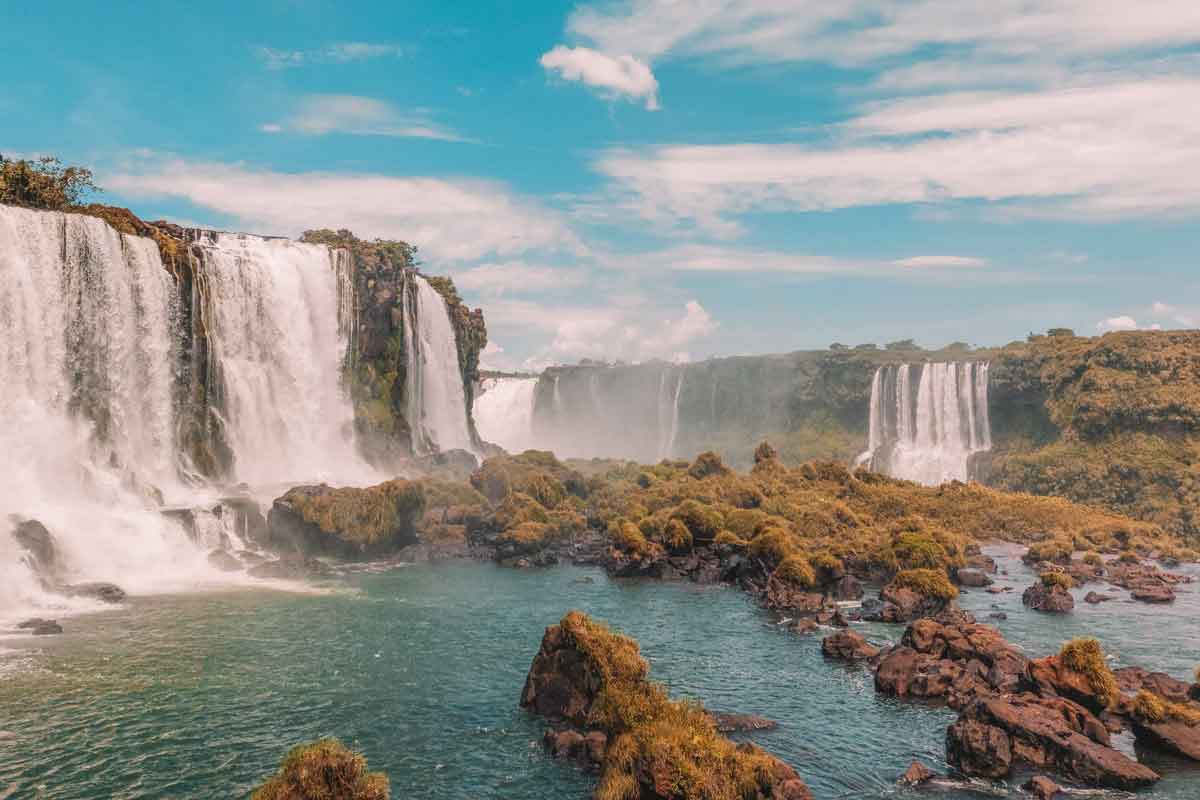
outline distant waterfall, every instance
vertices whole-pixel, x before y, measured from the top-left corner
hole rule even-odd
[[[537,383],[537,378],[502,377],[484,379],[474,405],[474,417],[480,437],[485,441],[496,444],[513,453],[518,453],[535,447],[532,424],[534,393]]]
[[[412,290],[407,287],[403,294],[402,309],[410,342],[406,349],[406,397],[407,418],[412,429],[414,451],[419,454],[455,449],[474,451],[467,415],[466,396],[458,355],[457,341],[445,299],[421,275],[411,274]]]
[[[992,445],[988,412],[988,362],[952,362],[948,363],[904,364],[880,367],[873,377],[870,410],[868,449],[858,459],[859,464],[893,476],[932,485],[951,480],[968,480],[971,476],[971,456],[989,450]]]
[[[214,572],[180,527],[159,515],[155,495],[179,492],[173,401],[179,306],[177,280],[164,269],[156,244],[147,239],[120,234],[96,217],[0,207],[0,616],[36,609],[63,608],[77,602],[46,593],[29,569],[8,528],[12,518],[37,518],[53,532],[65,561],[64,581],[111,580],[133,591],[148,591],[214,577]]]
[[[660,436],[659,440],[658,455],[659,460],[672,458],[679,427],[679,400],[685,372],[683,368],[679,368],[673,382],[673,388],[669,388],[668,371],[664,370],[661,374],[658,407]]]

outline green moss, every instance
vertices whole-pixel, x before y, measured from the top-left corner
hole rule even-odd
[[[898,534],[892,543],[892,549],[898,569],[905,570],[921,569],[928,570],[945,570],[948,565],[948,557],[944,548],[930,537],[919,533],[906,532]]]
[[[390,796],[389,781],[383,773],[369,773],[366,760],[361,754],[352,752],[335,739],[324,739],[317,742],[297,747],[290,751],[282,761],[278,772],[252,793],[251,800],[387,800]]]
[[[772,574],[773,579],[789,586],[804,589],[810,589],[816,586],[816,574],[811,564],[806,558],[796,555],[790,555],[782,560]]]
[[[1039,577],[1041,583],[1048,588],[1059,587],[1063,589],[1068,590],[1074,587],[1074,581],[1070,576],[1064,573],[1051,571],[1042,573]]]
[[[725,527],[722,515],[712,507],[692,499],[688,499],[679,504],[672,516],[682,522],[688,529],[696,541],[711,542],[719,531]]]
[[[762,532],[751,541],[748,550],[750,556],[760,560],[770,566],[778,565],[791,555],[795,548],[792,537],[786,530],[779,528],[770,528]]]
[[[690,551],[693,545],[693,537],[688,527],[679,520],[673,518],[667,522],[664,533],[664,542],[672,552],[679,553]]]
[[[1121,695],[1115,677],[1107,664],[1101,644],[1095,638],[1077,638],[1066,643],[1061,650],[1059,656],[1061,664],[1068,669],[1084,676],[1099,702],[1106,707],[1111,707]]]
[[[365,489],[353,488],[324,489],[314,493],[303,488],[291,490],[281,498],[299,513],[304,520],[319,527],[323,532],[360,545],[373,546],[384,544],[411,528],[414,521],[425,509],[425,496],[420,484],[402,480],[394,480]]]

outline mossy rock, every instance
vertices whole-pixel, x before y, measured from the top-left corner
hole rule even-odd
[[[252,793],[251,800],[387,800],[391,797],[388,777],[380,772],[370,773],[364,756],[350,750],[335,739],[323,739],[314,743],[300,746],[291,750],[281,762],[278,772]]]
[[[269,546],[281,552],[293,552],[308,556],[329,556],[352,559],[385,556],[417,541],[416,524],[425,509],[426,497],[419,483],[400,480],[393,480],[368,488],[335,488],[325,485],[295,487],[274,502],[268,516],[267,542]]]

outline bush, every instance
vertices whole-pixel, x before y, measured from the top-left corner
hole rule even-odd
[[[278,772],[250,795],[252,800],[388,800],[390,793],[389,781],[383,773],[368,773],[366,758],[348,749],[335,739],[324,739],[314,743],[300,746],[291,750],[282,761]]]
[[[678,505],[672,517],[679,520],[688,528],[695,540],[703,542],[708,542],[713,540],[718,532],[724,527],[724,521],[722,515],[710,506],[689,498]]]
[[[650,555],[655,548],[646,538],[637,526],[626,520],[615,520],[609,524],[608,532],[610,537],[618,548],[628,553],[640,556]]]
[[[1116,559],[1117,563],[1128,565],[1141,565],[1141,560],[1137,553],[1129,550],[1121,552]]]
[[[727,474],[731,471],[724,465],[720,456],[713,452],[707,451],[698,455],[687,471],[690,476],[697,479],[702,479],[710,476]]]
[[[1104,562],[1102,556],[1098,553],[1094,551],[1088,551],[1083,555],[1082,559],[1084,563],[1095,567],[1104,567]]]
[[[891,582],[896,586],[909,589],[924,597],[942,600],[947,602],[956,598],[960,591],[951,583],[945,572],[929,569],[912,569],[899,572]]]
[[[1133,714],[1144,723],[1157,724],[1170,721],[1179,721],[1191,726],[1200,726],[1200,710],[1190,706],[1169,701],[1143,688],[1138,693],[1133,702]]]
[[[1075,672],[1082,674],[1087,680],[1098,701],[1105,707],[1111,707],[1121,694],[1114,675],[1107,664],[1101,644],[1095,638],[1077,638],[1066,643],[1060,651],[1060,660],[1062,665]]]
[[[729,530],[722,530],[717,534],[713,544],[718,547],[725,546],[740,549],[747,546],[748,542]]]
[[[664,542],[671,551],[678,553],[691,550],[693,543],[693,537],[687,526],[677,519],[670,519],[667,523],[664,533]]]
[[[1046,562],[1055,563],[1065,563],[1069,562],[1073,549],[1071,544],[1058,540],[1053,539],[1031,544],[1022,559],[1028,563]]]
[[[816,573],[807,559],[798,555],[790,555],[782,560],[772,574],[772,578],[787,585],[803,589],[810,589],[816,586]]]
[[[100,191],[93,182],[93,174],[89,169],[73,166],[64,167],[57,158],[45,157],[32,160],[8,160],[0,153],[0,203],[4,203],[38,209],[61,210],[79,205],[88,193]]]
[[[757,464],[768,461],[774,460],[778,458],[778,454],[774,447],[767,441],[762,441],[756,448],[754,452],[754,463]]]
[[[764,562],[770,567],[774,567],[782,562],[794,552],[794,546],[791,535],[786,531],[780,528],[772,528],[762,532],[750,542],[748,551],[751,556]]]
[[[1070,576],[1064,573],[1054,572],[1045,572],[1040,575],[1040,580],[1043,585],[1048,588],[1060,587],[1066,591],[1074,587],[1074,581]]]
[[[944,570],[948,562],[948,554],[941,545],[928,536],[921,533],[901,533],[894,538],[892,546],[897,568],[903,570]]]

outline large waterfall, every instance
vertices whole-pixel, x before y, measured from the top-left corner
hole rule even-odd
[[[951,480],[965,481],[973,477],[971,467],[972,455],[992,449],[988,405],[988,362],[952,362],[948,363],[902,364],[880,367],[874,374],[871,396],[868,449],[858,458],[858,463],[893,476],[932,485]]]
[[[474,406],[474,416],[479,435],[484,440],[498,445],[516,454],[537,446],[533,436],[533,415],[534,393],[538,382],[537,378],[509,377],[483,379]]]
[[[200,231],[192,235],[203,248],[212,359],[219,375],[219,412],[226,417],[224,426],[234,457],[234,478],[253,485],[317,479],[340,482],[368,481],[377,477],[358,454],[353,441],[353,409],[339,379],[347,347],[348,307],[341,301],[351,292],[339,284],[349,281],[348,252],[282,239]]]
[[[407,367],[407,418],[412,428],[413,450],[419,454],[456,449],[471,451],[475,449],[470,432],[463,379],[455,334],[445,299],[421,276],[414,273],[411,277],[413,288],[405,287],[402,310],[405,321],[405,330],[410,332],[409,345],[406,349]]]
[[[62,581],[110,580],[132,591],[150,591],[213,579],[214,572],[180,527],[160,516],[155,495],[184,491],[177,479],[173,394],[178,305],[176,281],[163,267],[156,245],[149,240],[120,234],[99,219],[80,215],[29,211],[0,205],[0,526],[34,516],[52,530],[64,558]],[[5,529],[0,537],[0,615],[51,605],[67,608],[74,601],[48,596],[25,563],[25,555]]]

